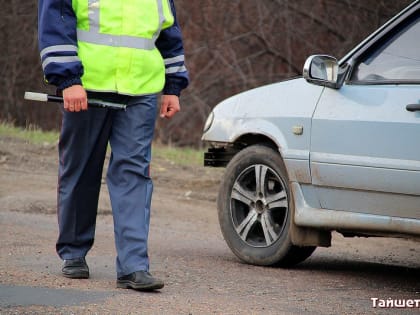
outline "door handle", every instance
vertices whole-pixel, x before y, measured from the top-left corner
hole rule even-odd
[[[416,111],[420,111],[420,104],[409,104],[406,106],[406,110],[412,112]]]

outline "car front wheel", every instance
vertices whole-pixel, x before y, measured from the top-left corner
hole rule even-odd
[[[292,244],[290,231],[293,202],[292,202],[288,184],[287,174],[282,160],[278,152],[269,147],[262,145],[254,145],[244,149],[235,156],[228,165],[220,187],[218,198],[218,213],[221,230],[228,245],[235,255],[247,263],[258,265],[268,265],[291,266],[304,260],[311,255],[316,247],[299,247]]]

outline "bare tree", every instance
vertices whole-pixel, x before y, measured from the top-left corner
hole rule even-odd
[[[169,121],[158,121],[156,128],[156,141],[167,142],[177,145],[201,145],[200,139],[203,124],[208,114],[217,103],[227,97],[248,89],[300,75],[303,63],[307,56],[316,53],[326,53],[340,57],[393,15],[407,5],[411,0],[390,1],[386,0],[241,0],[220,1],[199,0],[176,0],[177,13],[184,35],[187,65],[191,75],[191,85],[182,95],[182,112]],[[21,126],[32,124],[48,129],[58,129],[61,119],[57,106],[39,106],[23,101],[22,97],[25,90],[41,90],[54,91],[43,82],[37,44],[37,0],[0,0],[0,41],[4,54],[0,55],[1,83],[0,97],[1,103],[0,120],[11,121]]]

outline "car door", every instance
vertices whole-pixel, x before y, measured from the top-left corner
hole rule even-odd
[[[310,160],[312,183],[316,188],[316,193],[323,208],[382,215],[420,219],[420,111],[411,112],[406,109],[407,104],[420,104],[420,26],[418,13],[402,24],[381,42],[355,60],[353,69],[348,81],[339,89],[325,88],[313,116]]]

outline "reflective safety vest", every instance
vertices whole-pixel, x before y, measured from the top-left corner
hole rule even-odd
[[[161,92],[165,82],[165,64],[159,51],[155,46],[155,42],[162,30],[171,26],[175,22],[168,0],[73,0],[72,5],[77,18],[78,55],[83,64],[84,70],[82,80],[84,88],[90,91],[113,92],[129,95],[141,95]]]

